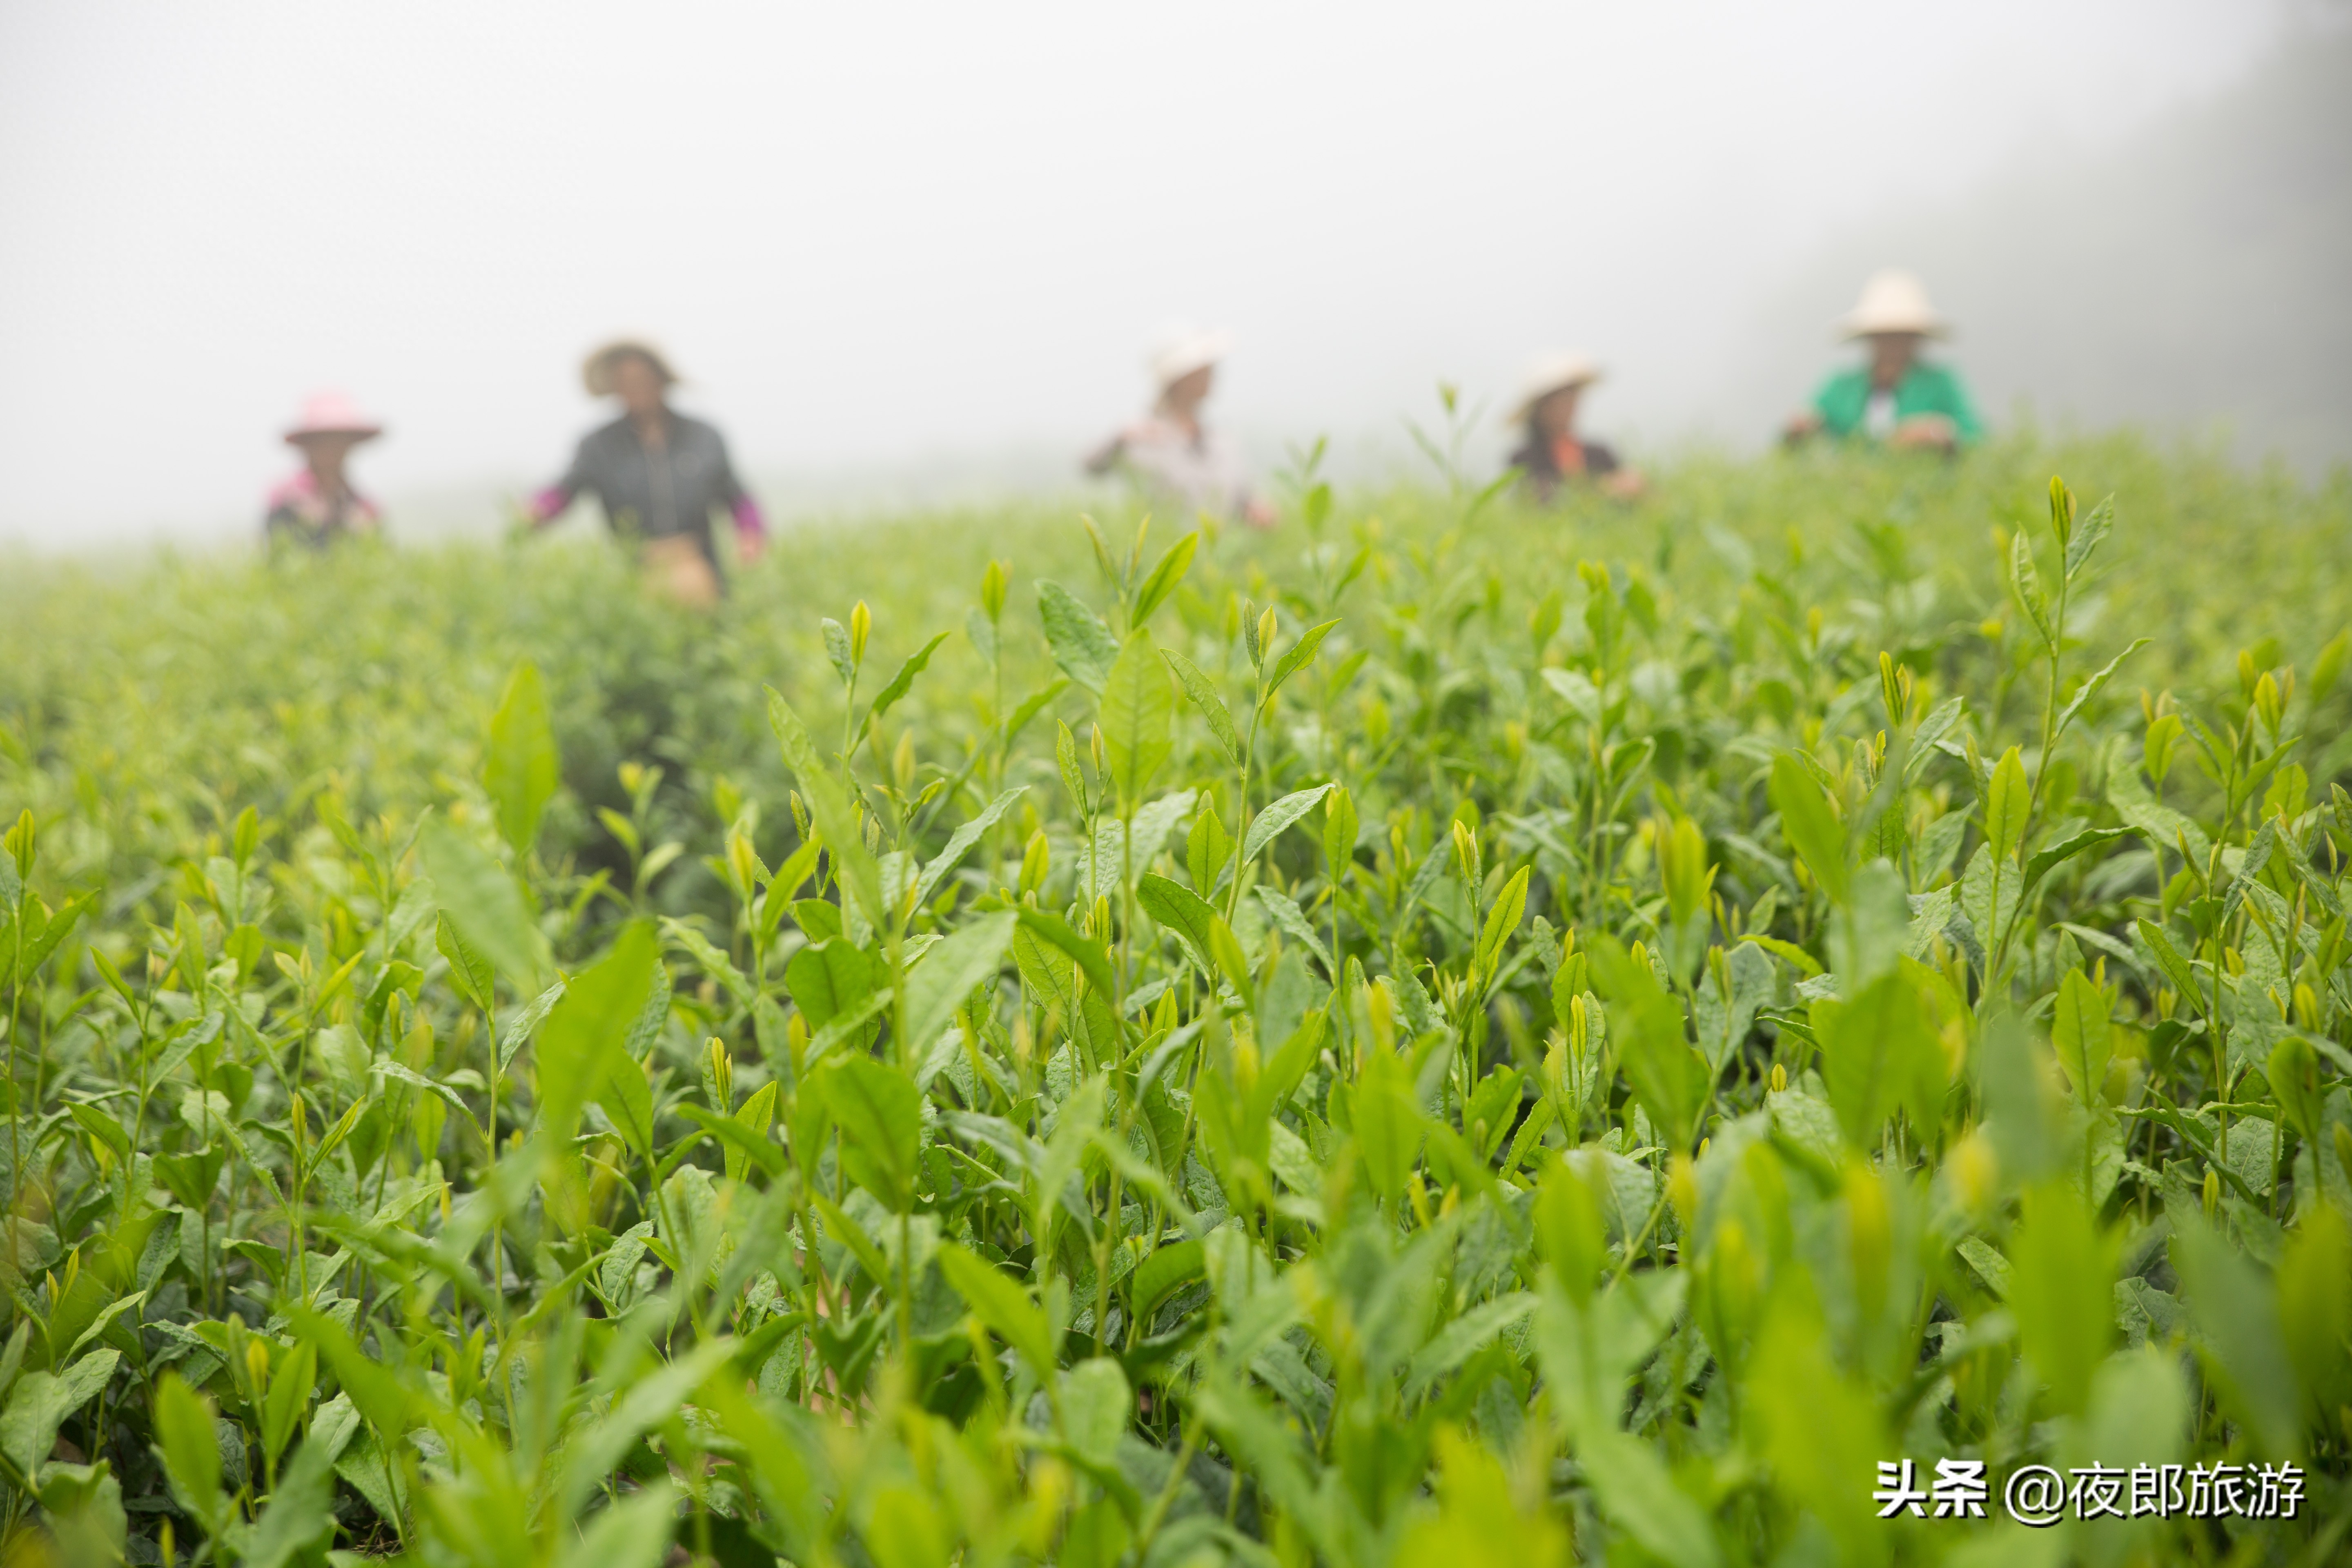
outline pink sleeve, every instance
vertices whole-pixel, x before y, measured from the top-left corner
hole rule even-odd
[[[738,495],[732,505],[731,515],[740,537],[764,542],[768,534],[763,517],[756,501],[750,494]]]
[[[559,484],[543,489],[530,498],[527,509],[532,521],[537,524],[545,524],[562,513],[571,503],[573,492]]]

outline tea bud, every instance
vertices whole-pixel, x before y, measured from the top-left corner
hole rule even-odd
[[[1666,1195],[1685,1233],[1695,1224],[1700,1194],[1695,1173],[1695,1163],[1689,1155],[1678,1152],[1673,1157],[1666,1185]]]
[[[708,1065],[716,1109],[723,1114],[730,1113],[733,1108],[732,1087],[732,1060],[722,1041],[715,1037],[708,1040]]]
[[[992,624],[1001,619],[1006,598],[1009,568],[1006,563],[992,560],[984,572],[981,595],[982,609]]]
[[[1983,1213],[1998,1196],[1999,1167],[1997,1156],[1990,1141],[1979,1129],[1965,1139],[1954,1149],[1949,1165],[1956,1193],[1971,1214]]]
[[[2275,734],[2284,721],[2284,700],[2278,682],[2270,673],[2265,672],[2258,678],[2254,689],[2253,707],[2266,728]]]
[[[1452,824],[1452,837],[1461,873],[1465,882],[1474,889],[1480,885],[1482,879],[1480,856],[1475,836],[1467,824],[1457,818]]]
[[[1032,834],[1025,846],[1020,871],[1017,891],[1024,897],[1036,893],[1044,888],[1050,868],[1050,845],[1045,831],[1041,827]]]

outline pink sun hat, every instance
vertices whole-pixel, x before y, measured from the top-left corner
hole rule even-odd
[[[383,432],[382,423],[363,414],[349,395],[337,390],[314,393],[304,400],[297,422],[284,432],[284,440],[295,445],[309,437],[333,435],[348,436],[359,440],[373,439]]]

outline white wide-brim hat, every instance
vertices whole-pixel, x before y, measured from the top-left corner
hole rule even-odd
[[[1205,329],[1180,326],[1168,329],[1160,335],[1147,357],[1147,366],[1157,388],[1162,391],[1186,375],[1218,363],[1232,352],[1232,333],[1222,328]]]
[[[1602,372],[1599,364],[1582,352],[1550,352],[1529,363],[1521,377],[1517,400],[1504,418],[1507,426],[1523,425],[1532,415],[1537,405],[1553,393],[1589,384],[1601,378]]]
[[[1915,274],[1903,268],[1885,268],[1867,279],[1854,309],[1839,321],[1840,336],[1850,339],[1879,333],[1915,333],[1939,338],[1948,335],[1949,324],[1933,307],[1922,280]]]

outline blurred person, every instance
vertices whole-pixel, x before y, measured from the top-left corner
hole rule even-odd
[[[269,490],[266,505],[265,537],[273,545],[294,545],[321,551],[344,539],[376,535],[383,525],[380,507],[352,485],[347,462],[353,448],[383,434],[381,423],[362,414],[350,397],[339,392],[319,392],[307,398],[294,425],[284,432],[284,440],[303,454],[304,468]]]
[[[1256,528],[1271,528],[1276,519],[1274,508],[1255,492],[1239,447],[1227,434],[1206,426],[1199,412],[1213,387],[1216,369],[1231,350],[1230,334],[1220,330],[1175,329],[1165,334],[1146,361],[1157,390],[1153,406],[1143,417],[1125,426],[1084,458],[1085,471],[1097,476],[1122,468],[1149,489],[1172,497],[1186,506],[1223,517],[1238,517]]]
[[[1549,503],[1569,484],[1590,479],[1601,492],[1624,500],[1638,498],[1647,486],[1642,473],[1622,464],[1612,447],[1579,437],[1576,423],[1583,390],[1601,377],[1600,366],[1580,353],[1549,353],[1531,364],[1523,377],[1519,400],[1506,420],[1520,433],[1522,442],[1509,459],[1538,502]]]
[[[1908,271],[1889,268],[1866,280],[1857,305],[1841,322],[1842,337],[1867,344],[1867,364],[1832,374],[1822,385],[1809,408],[1789,420],[1783,440],[1793,446],[1822,433],[1842,439],[1860,437],[1894,448],[1928,449],[1950,454],[1979,438],[1983,432],[1961,382],[1949,368],[1919,357],[1927,339],[1947,337],[1949,324],[1933,309],[1922,280]]]
[[[678,413],[668,405],[667,394],[679,379],[659,350],[640,340],[619,340],[599,348],[583,363],[583,382],[591,396],[617,398],[622,416],[584,436],[563,479],[531,498],[525,513],[531,527],[543,527],[563,512],[583,490],[594,494],[614,532],[636,543],[647,582],[656,591],[691,607],[710,608],[724,590],[713,537],[712,512],[724,508],[732,519],[738,559],[754,561],[763,549],[767,530],[760,508],[735,474],[723,437],[712,425]]]

